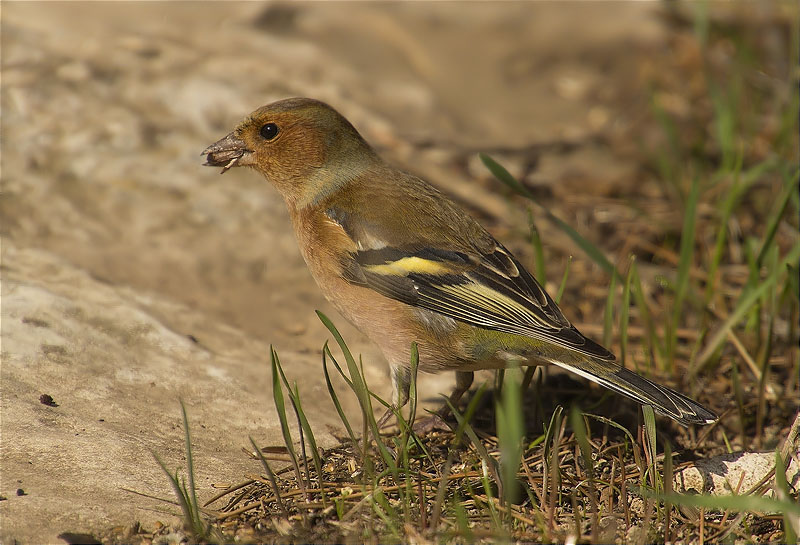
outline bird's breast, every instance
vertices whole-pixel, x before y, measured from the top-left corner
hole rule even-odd
[[[322,212],[305,211],[295,212],[290,210],[295,231],[301,252],[313,277],[324,295],[342,315],[378,345],[390,363],[407,365],[410,361],[410,347],[412,342],[417,342],[420,353],[420,369],[424,371],[435,371],[456,368],[464,362],[465,348],[460,332],[463,324],[437,313],[414,307],[382,295],[372,289],[349,282],[343,275],[343,262],[348,255],[357,251],[357,246],[341,226]]]

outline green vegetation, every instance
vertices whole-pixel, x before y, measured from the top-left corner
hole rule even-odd
[[[661,145],[644,149],[642,170],[657,180],[662,209],[681,212],[677,221],[668,214],[650,218],[646,207],[656,196],[635,193],[626,197],[638,220],[652,225],[648,240],[619,231],[606,242],[579,232],[540,201],[533,191],[487,154],[479,156],[490,172],[516,195],[535,206],[529,220],[533,270],[541,281],[546,278],[546,228],[560,230],[593,265],[590,276],[574,280],[577,267],[564,262],[557,300],[576,281],[610,288],[588,302],[596,322],[603,316],[602,338],[627,366],[674,385],[723,413],[719,424],[689,431],[655,419],[648,407],[640,415],[598,416],[590,413],[613,397],[595,392],[571,399],[567,412],[542,390],[543,373],[509,368],[499,376],[492,406],[485,385],[479,388],[462,411],[453,406],[453,431],[417,435],[417,393],[412,386],[409,416],[397,412],[397,430],[382,435],[373,412],[389,405],[370,391],[361,366],[330,319],[319,313],[341,353],[342,365],[326,343],[322,362],[330,395],[348,437],[322,457],[300,400],[301,391],[285,377],[277,352],[271,351],[274,400],[285,443],[285,463],[275,470],[253,440],[252,446],[266,473],[214,497],[205,511],[197,505],[188,427],[184,411],[189,484],[167,470],[188,528],[196,540],[208,540],[212,526],[226,541],[317,542],[530,542],[574,540],[584,542],[742,541],[796,541],[800,517],[796,494],[777,470],[760,487],[723,497],[675,493],[672,476],[680,469],[672,455],[690,451],[699,458],[748,449],[776,450],[786,437],[800,397],[798,343],[800,237],[798,233],[798,102],[796,72],[783,81],[761,81],[759,28],[714,25],[703,2],[679,44],[700,56],[688,114],[676,115],[670,101],[688,69],[672,58],[650,81],[651,122],[659,129]],[[361,407],[361,423],[348,420],[329,372],[343,377]],[[786,25],[790,66],[796,68],[799,39],[797,25]],[[786,467],[785,453],[777,455],[777,468]],[[726,52],[727,66],[719,66],[720,51]],[[418,364],[416,354],[411,362],[414,377]],[[615,258],[611,248],[628,250]]]

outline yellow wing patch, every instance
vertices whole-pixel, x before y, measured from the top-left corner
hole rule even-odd
[[[450,274],[455,271],[445,263],[426,259],[414,256],[409,256],[386,264],[365,266],[364,269],[372,273],[391,276],[406,276],[410,274],[422,274],[433,275]]]

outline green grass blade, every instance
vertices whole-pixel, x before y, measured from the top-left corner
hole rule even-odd
[[[190,432],[187,413],[183,400],[180,400],[183,421],[185,433],[185,447],[187,462],[187,472],[189,483],[188,498],[192,512],[194,516],[193,520],[199,519],[199,513],[195,482],[194,471],[193,455]]]
[[[606,417],[598,415],[587,413],[582,413],[587,417],[591,418],[603,423],[611,426],[617,429],[625,434],[628,438],[631,444],[635,444],[635,439],[629,430],[623,426],[616,422]]]
[[[665,440],[664,443],[663,488],[666,495],[672,494],[673,488],[673,474],[674,476],[672,453],[672,448],[669,440]],[[671,523],[672,507],[669,502],[665,502],[664,509],[665,531],[665,542],[671,542]]]
[[[419,363],[419,350],[416,342],[411,343],[411,359],[410,363],[411,367],[411,379],[409,393],[409,412],[408,427],[412,428],[416,418],[418,402],[417,382]]]
[[[735,136],[740,132],[736,122],[738,116],[735,105],[738,101],[737,85],[729,84],[724,90],[717,85],[710,85],[711,102],[714,112],[714,122],[715,132],[722,156],[720,170],[729,170],[734,162],[735,148]]]
[[[544,450],[543,458],[547,464],[550,457],[550,450],[553,444],[555,435],[560,427],[562,419],[563,409],[562,405],[558,405],[553,412],[549,423],[546,429],[544,443]]]
[[[358,450],[357,447],[358,442],[349,421],[344,412],[331,380],[327,366],[327,359],[329,352],[327,341],[323,348],[323,369],[327,387],[330,396],[338,413],[353,444],[355,452]]]
[[[454,447],[458,445],[462,439],[464,434],[469,438],[480,457],[488,463],[495,477],[497,476],[497,464],[493,457],[491,457],[482,442],[474,431],[469,423],[478,405],[478,402],[482,396],[485,388],[482,385],[470,401],[463,415],[453,406],[449,399],[445,397],[445,401],[457,421],[457,428],[453,443]]]
[[[792,196],[796,194],[798,189],[797,184],[800,176],[800,172],[797,172],[789,178],[788,178],[781,195],[778,199],[776,208],[770,217],[766,231],[756,262],[759,266],[763,265],[766,255],[769,250],[773,245],[776,232],[780,223],[784,216]]]
[[[776,451],[775,456],[776,460],[775,471],[775,491],[780,501],[792,501],[792,497],[789,485],[786,478],[786,473],[787,465],[784,461],[779,451]],[[791,513],[786,511],[783,512],[785,540],[786,543],[797,543],[797,532],[800,531],[800,513]]]
[[[452,504],[456,522],[456,528],[457,528],[461,538],[467,543],[477,543],[469,521],[467,513],[463,505],[463,503],[459,495],[456,495]]]
[[[395,523],[399,518],[396,512],[391,506],[387,500],[381,488],[376,488],[374,492],[369,496],[371,505],[374,511],[383,521],[392,536],[399,539],[401,535]]]
[[[190,431],[186,409],[182,399],[180,402],[183,418],[187,464],[187,469],[189,484],[178,478],[177,468],[174,474],[169,471],[164,463],[153,450],[151,454],[169,479],[171,487],[176,496],[184,517],[184,524],[192,533],[194,538],[199,541],[206,540],[209,536],[209,527],[203,520],[200,514],[199,503],[197,499],[195,484],[193,458]]]
[[[333,355],[331,351],[327,341],[324,344],[324,351],[326,351],[328,357],[333,364],[340,376],[352,390],[354,386],[352,382]]]
[[[441,475],[433,505],[430,527],[436,529],[438,526],[440,517],[443,510],[444,502],[447,489],[447,478],[456,454],[456,450],[463,440],[463,436],[469,425],[468,422],[472,417],[485,390],[485,386],[482,385],[471,399],[463,416],[457,410],[447,398],[446,401],[457,421],[457,428],[452,442],[452,446],[443,469]],[[483,452],[488,456],[481,442],[475,444],[476,449],[483,448]]]
[[[302,407],[300,394],[296,383],[295,382],[292,397],[302,429],[312,454],[312,458],[318,478],[320,487],[323,504],[326,503],[324,490],[322,483],[322,464],[320,455],[313,431]]]
[[[396,474],[397,467],[393,457],[381,439],[379,431],[372,411],[371,394],[368,389],[361,373],[352,355],[343,338],[338,330],[329,318],[320,311],[316,311],[319,318],[332,335],[341,349],[348,367],[353,389],[356,394],[358,400],[364,417],[382,456],[388,467]]]
[[[522,451],[522,440],[524,433],[524,427],[520,386],[520,369],[508,369],[500,401],[496,407],[496,421],[498,440],[500,451],[500,471],[503,487],[503,498],[508,505],[517,503],[521,492],[516,476],[521,463]]]
[[[584,468],[587,474],[589,487],[589,502],[591,507],[592,517],[592,542],[596,542],[597,522],[597,501],[594,477],[595,473],[591,445],[588,438],[588,434],[585,421],[580,411],[576,406],[572,406],[570,412],[570,422],[577,441],[583,462]]]
[[[322,322],[331,333],[342,351],[348,366],[352,365],[356,366],[355,360],[352,354],[338,330],[332,322],[326,315],[319,311],[315,311]],[[351,380],[355,381],[355,379],[351,376]]]
[[[289,514],[283,502],[280,491],[280,488],[270,465],[260,449],[256,444],[253,438],[249,437],[250,442],[266,473],[274,495],[284,517],[288,518]]]
[[[664,352],[664,347],[660,341],[656,331],[655,324],[646,299],[646,293],[640,277],[638,271],[637,265],[634,261],[631,266],[632,282],[632,292],[645,330],[647,334],[646,339],[646,354],[648,358],[648,365],[652,365],[652,358],[663,358]]]
[[[729,331],[747,315],[753,305],[765,294],[771,289],[785,269],[795,264],[800,256],[800,242],[796,242],[781,262],[782,266],[776,268],[754,289],[745,295],[738,303],[736,308],[711,338],[690,369],[690,375],[694,375],[698,372],[709,362],[716,351],[725,340]]]
[[[746,191],[765,174],[776,167],[777,163],[771,159],[760,163],[741,174],[740,173],[743,156],[739,154],[734,168],[732,185],[726,192],[725,198],[720,208],[720,217],[715,244],[711,260],[708,267],[707,283],[705,301],[707,305],[716,290],[717,274],[724,252],[728,234],[730,218]]]
[[[582,414],[577,406],[571,406],[569,419],[578,444],[581,455],[583,459],[585,469],[590,479],[593,479],[593,469],[592,450],[589,441],[585,422]]]
[[[612,275],[604,312],[603,341],[603,345],[607,347],[611,347],[613,326],[613,310],[616,286],[616,276]]]
[[[786,513],[796,516],[800,516],[800,504],[793,501],[778,500],[762,496],[737,495],[725,496],[670,494],[661,494],[643,488],[639,490],[642,495],[677,505],[700,507],[722,511],[726,510],[737,511],[751,511],[765,513]]]
[[[649,464],[648,471],[650,475],[651,484],[656,491],[661,491],[659,475],[656,465],[656,457],[657,453],[656,446],[656,426],[654,412],[651,406],[647,405],[642,405],[645,433],[645,447],[648,452],[648,460]]]
[[[695,230],[697,214],[697,206],[700,192],[698,179],[694,177],[692,183],[684,211],[684,219],[681,237],[678,270],[672,318],[672,325],[669,329],[669,337],[667,341],[667,355],[666,362],[671,372],[674,368],[674,356],[677,340],[677,331],[679,327],[683,309],[683,305],[689,285],[690,269],[693,261],[695,240]]]
[[[620,355],[620,361],[623,368],[626,364],[628,349],[628,327],[630,307],[631,287],[632,280],[635,268],[635,257],[631,256],[630,264],[623,287],[622,301],[620,309],[620,314],[619,318],[620,322],[620,344],[621,348]]]
[[[308,442],[309,447],[312,453],[312,459],[318,476],[320,476],[320,483],[321,485],[322,464],[314,434],[309,422],[303,410],[300,396],[296,382],[293,389],[290,385],[278,358],[276,357],[277,368],[278,372],[291,400],[302,430],[304,437]],[[324,504],[325,496],[323,492],[322,496]]]
[[[177,473],[173,474],[169,471],[165,464],[155,452],[151,450],[151,454],[167,476],[169,480],[172,489],[178,499],[178,503],[183,513],[185,527],[190,529],[196,538],[204,534],[204,529],[196,527],[198,520],[191,506],[191,501],[185,486],[182,486],[181,482],[178,478]]]
[[[539,206],[534,195],[502,166],[489,156],[479,152],[479,158],[492,174],[496,178],[517,193],[529,199]]]
[[[677,193],[677,197],[683,200],[683,195],[680,187],[676,182],[677,177],[676,158],[684,155],[678,128],[675,122],[662,105],[659,94],[651,89],[650,100],[651,109],[667,140],[667,145],[657,148],[654,159],[659,171],[660,179],[670,183],[669,188]]]
[[[546,270],[543,244],[540,233],[537,227],[536,227],[532,210],[528,207],[528,218],[530,233],[531,244],[534,254],[534,273],[535,277],[542,285],[546,285]]]
[[[279,357],[271,344],[270,348],[273,392],[273,398],[280,424],[284,442],[294,467],[296,473],[299,486],[302,486],[302,476],[297,455],[293,445],[293,441],[286,414],[285,406],[285,402],[281,385],[279,369]]]
[[[569,256],[565,267],[561,282],[556,295],[555,300],[556,304],[560,303],[561,299],[566,288],[569,271],[572,260],[572,256]]]
[[[555,224],[566,234],[596,263],[609,274],[620,276],[616,268],[599,248],[587,240],[574,229],[539,203],[533,194],[513,177],[507,170],[488,155],[481,153],[479,157],[486,167],[496,178],[521,195],[529,199],[542,211],[549,220]]]

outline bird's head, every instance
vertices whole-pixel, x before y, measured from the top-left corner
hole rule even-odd
[[[222,167],[222,173],[235,166],[248,166],[262,173],[278,190],[291,205],[302,206],[313,203],[332,193],[380,162],[376,154],[347,120],[329,105],[316,100],[305,98],[291,98],[266,105],[253,112],[228,135],[205,149],[206,165]]]

